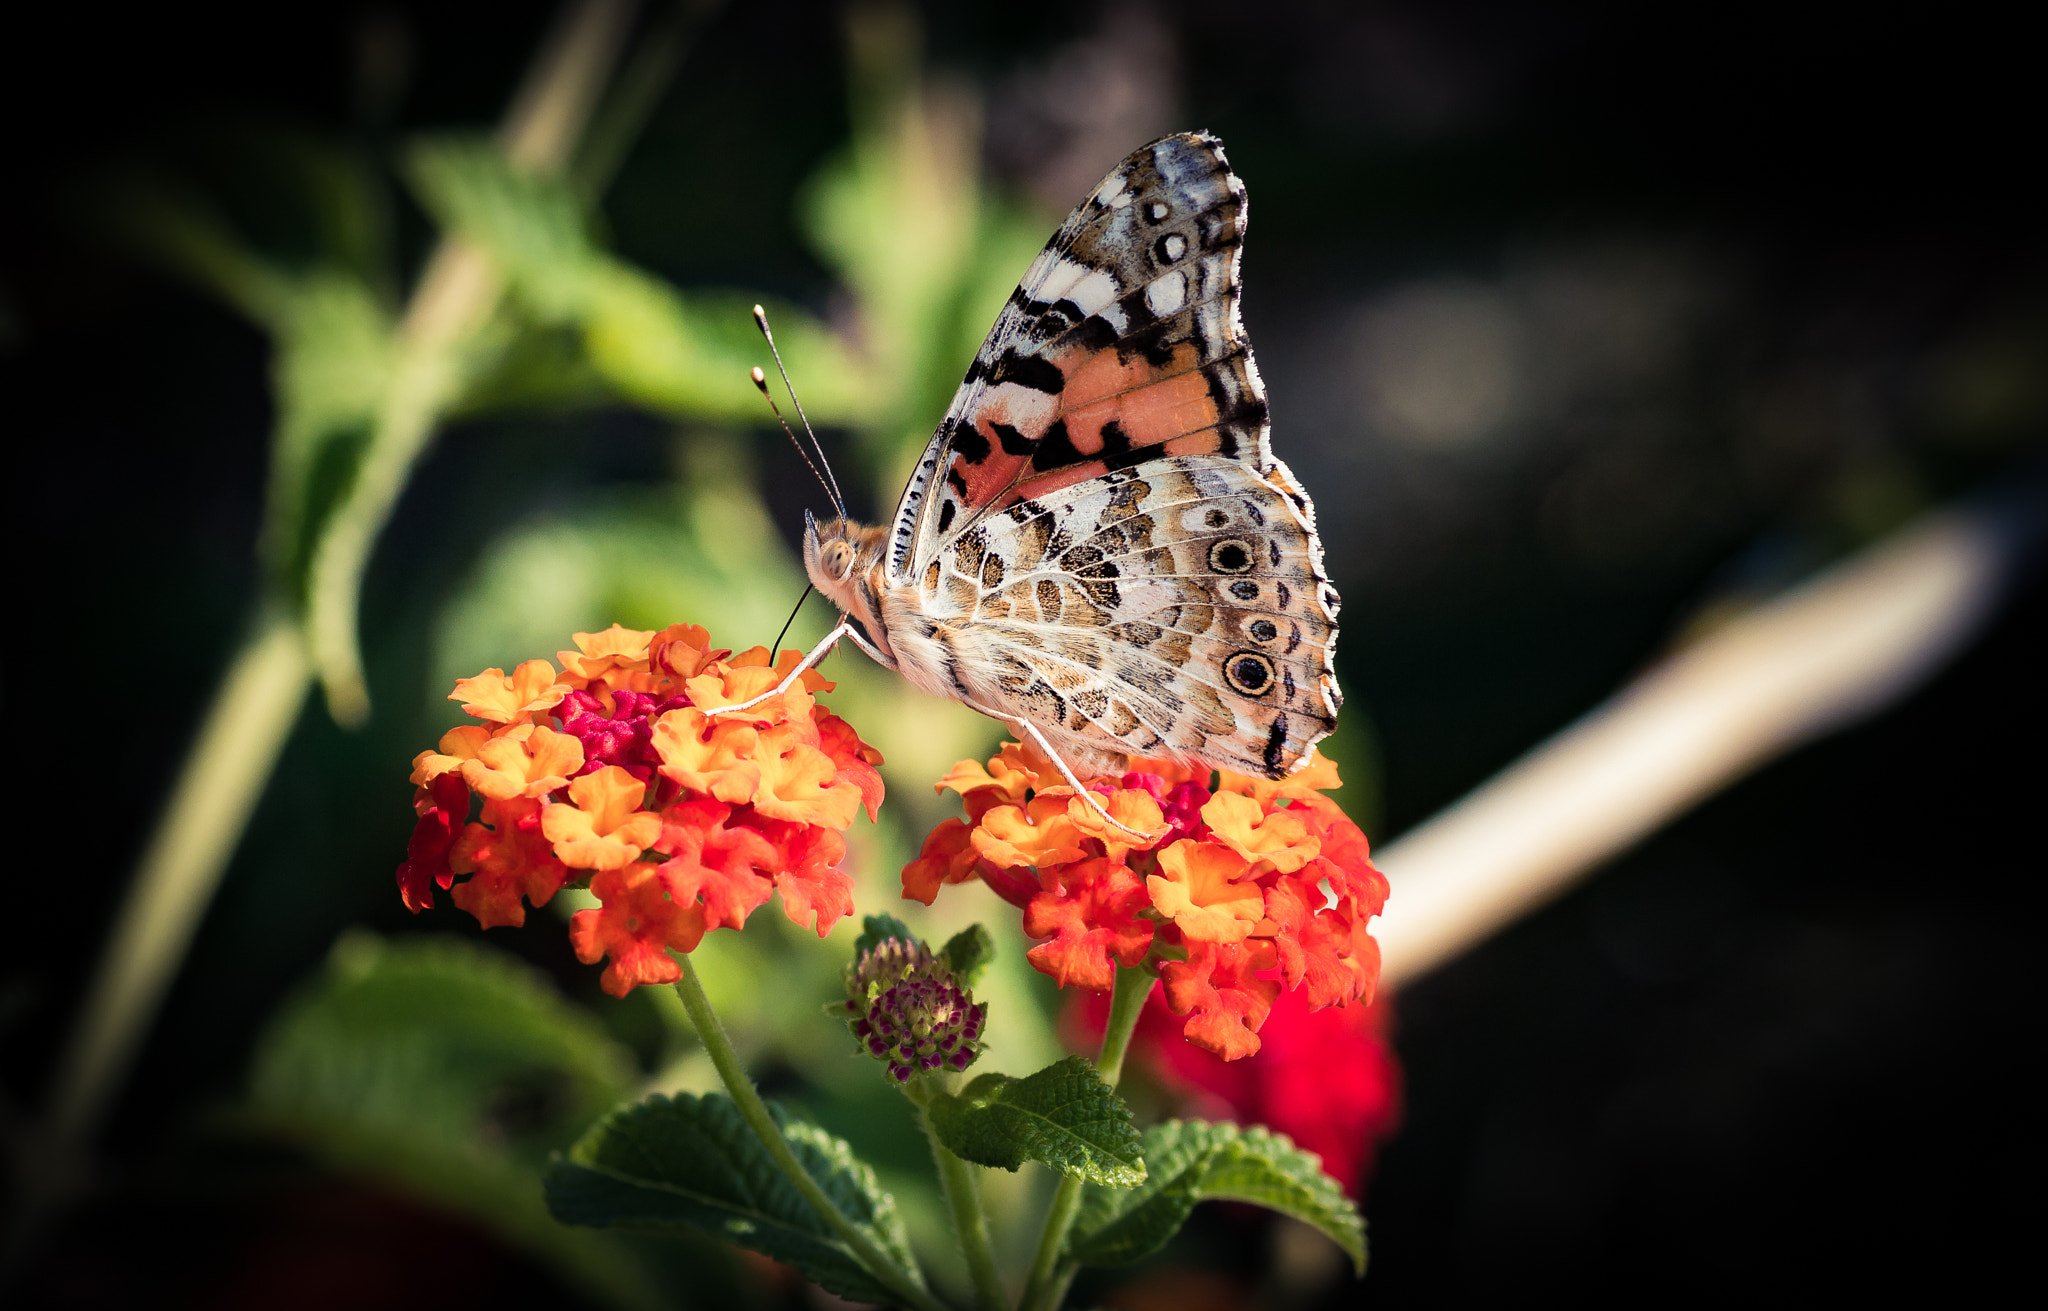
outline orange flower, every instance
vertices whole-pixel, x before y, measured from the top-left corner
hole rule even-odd
[[[816,824],[789,823],[756,817],[754,824],[777,849],[781,866],[775,880],[787,917],[801,928],[814,928],[820,938],[827,936],[833,924],[853,912],[853,880],[840,866],[846,850],[843,834]]]
[[[998,867],[1035,866],[1041,869],[1085,858],[1091,853],[1082,845],[1086,835],[1071,821],[1067,796],[1034,797],[1026,806],[997,805],[983,815],[972,839],[977,852]]]
[[[701,792],[735,805],[752,802],[760,787],[760,768],[752,761],[758,748],[759,730],[749,724],[731,718],[707,719],[701,711],[686,708],[668,712],[655,722],[652,741],[661,760],[660,773],[690,791]]]
[[[839,782],[839,767],[823,750],[797,742],[786,728],[761,735],[754,764],[760,769],[760,787],[753,801],[758,812],[773,819],[816,824],[842,830],[850,825],[861,804],[861,790],[857,784]]]
[[[1153,907],[1173,921],[1188,941],[1239,942],[1252,933],[1264,915],[1264,900],[1258,883],[1245,880],[1251,866],[1230,848],[1181,839],[1159,853],[1158,872],[1145,879]]]
[[[568,684],[556,682],[554,666],[545,659],[524,661],[508,678],[500,668],[491,668],[474,678],[458,680],[448,699],[462,702],[462,709],[475,717],[503,724],[526,723],[532,714],[556,706],[571,689]]]
[[[862,742],[849,723],[819,706],[812,715],[818,731],[818,747],[835,763],[837,780],[855,789],[872,822],[878,821],[878,809],[884,798],[884,787],[876,767],[882,763],[882,756],[878,751]]]
[[[759,871],[777,869],[780,855],[767,839],[751,828],[725,826],[733,808],[715,800],[694,800],[670,806],[661,815],[662,829],[657,846],[671,856],[658,868],[673,900],[681,904],[695,904],[702,898],[706,927],[741,928],[752,910],[765,903],[774,892],[774,881]]]
[[[476,793],[489,799],[540,798],[566,786],[584,765],[583,749],[578,739],[542,726],[520,725],[484,743],[462,767],[464,780]]]
[[[603,680],[614,673],[623,675],[648,672],[648,653],[653,633],[626,629],[615,623],[600,633],[576,633],[571,636],[579,649],[575,651],[558,651],[557,656],[566,674],[583,681],[584,685]]]
[[[1303,817],[1290,810],[1266,811],[1259,802],[1243,794],[1219,792],[1200,811],[1214,838],[1250,862],[1262,861],[1282,873],[1294,872],[1319,854],[1320,847]]]
[[[658,816],[639,810],[646,787],[621,767],[612,766],[579,778],[568,788],[573,805],[549,805],[542,822],[545,833],[554,844],[555,854],[568,865],[591,870],[615,870],[636,859],[641,851],[653,844],[663,828]]]
[[[648,646],[648,664],[653,671],[679,683],[698,674],[706,664],[717,657],[711,653],[709,632],[698,625],[676,624],[652,636]]]
[[[1122,861],[1131,851],[1149,849],[1160,841],[1165,822],[1157,800],[1148,792],[1137,789],[1121,789],[1102,799],[1113,824],[1084,797],[1069,796],[1066,815],[1081,834],[1101,844],[1105,855]],[[1133,833],[1149,835],[1143,839]]]
[[[1061,985],[1103,990],[1113,986],[1115,965],[1136,966],[1151,948],[1155,926],[1142,915],[1148,904],[1145,886],[1129,868],[1105,857],[1069,864],[1060,869],[1045,892],[1033,899],[1025,911],[1024,929],[1031,937],[1052,938],[1026,953],[1033,965]]]
[[[1176,1014],[1189,1017],[1183,1034],[1190,1042],[1230,1061],[1258,1052],[1261,1043],[1257,1034],[1280,991],[1280,983],[1257,977],[1276,963],[1273,943],[1250,938],[1235,944],[1201,942],[1190,944],[1187,962],[1167,962],[1160,968],[1169,1005]]]
[[[935,828],[925,841],[919,857],[904,868],[902,875],[905,897],[929,906],[933,904],[942,884],[958,884],[975,874],[980,857],[972,842],[974,830],[958,819],[947,819]]]
[[[475,916],[483,928],[524,925],[525,909],[521,898],[537,907],[545,904],[566,881],[568,869],[555,855],[542,830],[540,801],[518,797],[485,800],[481,823],[470,823],[454,844],[450,864],[458,871],[474,871],[473,877],[451,888],[454,904]]]
[[[467,725],[453,728],[441,738],[438,751],[424,751],[415,756],[411,783],[422,786],[444,773],[460,770],[465,763],[475,758],[483,745],[491,740],[491,730],[479,725]]]
[[[596,874],[590,889],[601,901],[601,907],[579,911],[571,918],[570,939],[579,960],[590,965],[608,956],[611,961],[601,980],[606,993],[622,998],[636,985],[673,983],[681,977],[681,969],[668,953],[670,949],[687,952],[695,949],[707,928],[701,906],[680,904],[671,899],[655,865],[635,862]]]

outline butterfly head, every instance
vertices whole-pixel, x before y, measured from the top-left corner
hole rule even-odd
[[[820,522],[807,512],[803,549],[805,569],[813,585],[846,614],[857,620],[878,643],[886,644],[880,613],[884,564],[885,526],[865,525],[840,517]]]

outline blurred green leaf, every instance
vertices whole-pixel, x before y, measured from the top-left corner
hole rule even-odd
[[[592,1016],[566,1003],[537,972],[499,951],[445,937],[388,941],[357,932],[339,941],[322,976],[282,1008],[259,1042],[242,1122],[251,1129],[290,1138],[335,1168],[388,1181],[481,1224],[546,1261],[574,1283],[621,1306],[658,1306],[666,1303],[630,1250],[602,1236],[565,1229],[550,1219],[541,1194],[541,1168],[550,1153],[566,1146],[607,1108],[632,1093],[636,1077],[628,1057]]]
[[[914,945],[920,943],[921,939],[896,917],[884,914],[866,916],[863,921],[863,931],[854,944],[854,959],[856,961],[888,939],[899,939]]]
[[[1030,1159],[1091,1183],[1126,1189],[1146,1179],[1146,1163],[1129,1108],[1086,1059],[1075,1055],[1020,1080],[1003,1074],[983,1074],[958,1094],[937,1094],[927,1108],[936,1134],[947,1149],[971,1163],[1013,1171]]]
[[[995,945],[993,937],[985,927],[976,923],[954,935],[940,951],[941,958],[960,979],[965,986],[972,987],[995,957]]]
[[[1248,1202],[1292,1216],[1321,1230],[1344,1250],[1362,1277],[1367,1259],[1363,1218],[1339,1185],[1322,1171],[1317,1158],[1295,1147],[1289,1139],[1260,1127],[1196,1121],[1168,1121],[1145,1131],[1142,1148],[1150,1177],[1130,1191],[1089,1190],[1067,1246],[1067,1258],[1084,1264],[1109,1265],[1132,1262],[1158,1251],[1178,1232],[1197,1203],[1215,1198]]]
[[[792,1265],[828,1291],[859,1301],[891,1302],[891,1294],[871,1277],[779,1169],[726,1095],[658,1096],[610,1114],[549,1168],[546,1186],[550,1211],[565,1224],[650,1230],[687,1229],[714,1236]],[[769,1109],[804,1169],[866,1236],[907,1270],[916,1269],[901,1219],[869,1167],[855,1159],[844,1142],[770,1104]]]
[[[417,142],[407,156],[407,171],[423,203],[442,225],[477,243],[498,261],[521,304],[543,325],[577,327],[592,369],[622,396],[646,407],[680,416],[759,423],[765,412],[747,376],[750,368],[768,363],[768,352],[752,320],[754,297],[738,293],[685,293],[602,250],[591,236],[588,219],[570,184],[523,174],[483,137],[437,137]],[[786,356],[801,379],[807,410],[821,421],[836,421],[862,411],[874,389],[834,336],[793,308],[773,304],[767,307]]]

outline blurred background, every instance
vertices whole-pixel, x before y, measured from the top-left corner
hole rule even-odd
[[[550,910],[487,936],[449,906],[410,917],[391,883],[409,831],[407,762],[461,716],[442,696],[456,677],[556,651],[576,629],[700,622],[731,647],[768,642],[801,588],[795,534],[820,497],[743,376],[762,357],[745,307],[763,299],[857,514],[884,514],[997,306],[1062,214],[1129,149],[1175,129],[1219,133],[1251,194],[1244,314],[1272,398],[1275,446],[1312,492],[1344,610],[1342,800],[1379,846],[1432,815],[1684,642],[1941,504],[2038,485],[2048,390],[2048,240],[2027,177],[2039,173],[2033,61],[1984,14],[1732,5],[1683,14],[1610,3],[647,6],[633,15],[582,140],[541,188],[496,165],[489,139],[558,14],[548,2],[307,5],[250,13],[65,6],[16,15],[7,48],[8,202],[0,207],[0,382],[10,420],[8,714],[39,766],[17,803],[93,849],[16,854],[0,991],[0,1095],[16,1210],[31,1186],[69,1200],[15,1250],[5,1300],[18,1305],[814,1305],[779,1271],[714,1251],[553,1228],[532,1189],[540,1162],[617,1098],[712,1083],[667,997],[604,998]],[[1963,1293],[2012,1268],[2037,1157],[2021,1053],[2037,1038],[2038,815],[2048,592],[2021,568],[1970,648],[1897,707],[1752,775],[1375,1013],[1401,1065],[1357,1150],[1374,1264],[1355,1285],[1303,1234],[1220,1209],[1152,1266],[1081,1290],[1116,1307],[1436,1305],[1551,1292],[1597,1303],[1884,1289]],[[451,231],[488,254],[504,283],[451,348],[460,377],[378,531],[360,584],[360,668],[327,660],[89,1158],[50,1164],[38,1117],[132,871],[230,660],[270,613],[319,598],[322,517],[352,504],[431,250]],[[770,1093],[809,1108],[878,1162],[924,1234],[940,1221],[912,1124],[818,1014],[851,940],[804,941],[773,912],[701,949],[707,983]],[[998,737],[977,717],[913,697],[847,651],[828,662],[840,710],[886,753],[890,811],[854,836],[863,910],[900,913],[894,874],[940,815],[927,781]],[[995,980],[1004,1069],[1057,1053],[1061,1002],[1024,964],[1009,907],[968,886],[912,922],[935,933],[984,917],[1010,949]],[[35,674],[59,637],[93,678]],[[1026,1211],[1044,1182],[1020,1175],[997,1204]],[[829,622],[814,602],[790,638],[807,646]]]

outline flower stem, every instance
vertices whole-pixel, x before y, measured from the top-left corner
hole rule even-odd
[[[1003,1311],[1006,1307],[989,1229],[973,1167],[941,1144],[929,1118],[929,1099],[936,1089],[929,1080],[919,1077],[906,1090],[919,1109],[920,1122],[931,1147],[942,1189],[951,1214],[955,1232],[966,1259],[973,1286],[977,1311]]]
[[[160,1003],[305,702],[310,670],[299,628],[288,613],[272,611],[262,616],[231,664],[141,860],[49,1096],[50,1129],[63,1142],[83,1141],[94,1130]]]
[[[1061,1267],[1060,1254],[1080,1206],[1085,1185],[1078,1177],[1064,1176],[1054,1196],[1021,1305],[1024,1311],[1055,1311],[1074,1275],[1074,1266]],[[1111,1009],[1096,1066],[1105,1083],[1114,1088],[1120,1080],[1121,1068],[1154,977],[1140,968],[1118,968],[1115,978]]]
[[[747,1075],[723,1027],[712,1008],[687,953],[677,955],[683,975],[675,986],[696,1030],[737,1109],[777,1166],[868,1272],[915,1311],[947,1311],[923,1286],[918,1275],[902,1268],[840,1210],[798,1160]]]

